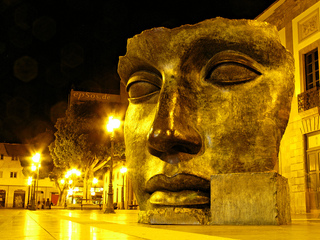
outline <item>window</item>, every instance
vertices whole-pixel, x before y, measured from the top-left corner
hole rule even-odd
[[[17,178],[17,172],[10,172],[10,178]]]
[[[18,156],[12,156],[12,159],[10,160],[14,161],[18,161]]]
[[[0,171],[0,178],[3,178],[3,171]]]
[[[4,159],[4,155],[2,154],[1,153],[1,158],[0,159],[3,160]]]
[[[306,90],[308,90],[319,86],[319,72],[318,53],[318,49],[315,49],[305,54],[305,72],[306,86]]]

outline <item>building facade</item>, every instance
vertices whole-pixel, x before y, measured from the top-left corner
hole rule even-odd
[[[295,61],[295,89],[289,122],[287,128],[280,145],[279,162],[279,172],[288,179],[290,188],[291,206],[292,213],[300,213],[320,211],[320,145],[319,90],[319,71],[318,50],[320,46],[320,23],[319,18],[320,4],[320,0],[278,0],[261,14],[256,19],[256,20],[269,22],[277,27],[282,44],[293,54]]]
[[[0,208],[26,208],[31,198],[31,186],[29,181],[28,183],[28,178],[32,176],[31,172],[32,156],[30,145],[24,144],[0,143]],[[38,189],[35,195],[36,202],[48,199],[51,201],[51,196],[57,192],[53,181],[48,178],[38,180]]]

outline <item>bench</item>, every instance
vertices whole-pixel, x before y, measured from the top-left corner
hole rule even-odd
[[[81,202],[81,210],[86,209],[100,209],[100,210],[102,209],[102,205],[101,204],[97,205],[99,204],[94,204],[92,203],[92,199],[82,199]]]
[[[140,205],[136,204],[132,204],[128,205],[128,208],[131,209],[138,209],[136,208]]]

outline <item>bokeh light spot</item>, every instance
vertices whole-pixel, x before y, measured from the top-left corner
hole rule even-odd
[[[22,81],[27,82],[28,82],[37,77],[38,73],[38,65],[37,61],[32,58],[28,56],[23,56],[15,61],[14,66],[14,76]]]
[[[47,16],[44,16],[34,21],[33,26],[33,35],[40,40],[45,42],[46,41],[50,40],[56,33],[56,24],[55,20]]]

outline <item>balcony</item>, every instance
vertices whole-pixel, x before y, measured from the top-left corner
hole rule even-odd
[[[316,107],[319,107],[320,97],[319,91],[319,87],[315,87],[298,95],[298,112],[300,113]]]

